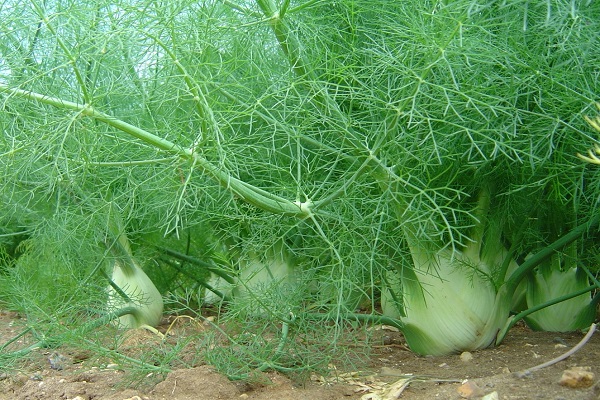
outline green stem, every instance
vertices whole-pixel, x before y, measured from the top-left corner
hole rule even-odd
[[[600,220],[600,212],[590,218],[587,222],[578,226],[568,233],[544,248],[523,262],[518,269],[514,271],[505,284],[507,286],[509,293],[513,292],[524,277],[529,272],[554,253],[558,251],[573,242],[599,224]]]
[[[104,352],[111,355],[111,359],[119,359],[124,360],[132,364],[136,365],[145,369],[165,374],[173,371],[169,368],[164,367],[160,365],[156,365],[144,362],[144,361],[127,356],[120,352],[113,349],[108,349],[104,347],[100,346],[99,349]],[[98,348],[97,344],[89,340],[85,340],[90,346]]]
[[[194,257],[164,247],[156,246],[158,250],[170,256],[199,266],[204,268],[208,271],[213,273],[218,276],[222,278],[227,282],[231,284],[235,284],[235,280],[228,274],[224,270],[213,265],[209,263]]]
[[[262,372],[263,372],[270,368],[277,369],[279,368],[275,363],[280,357],[284,353],[284,349],[287,342],[289,331],[289,324],[295,320],[295,316],[290,312],[290,319],[283,320],[282,327],[282,333],[277,347],[274,353],[274,356],[269,361],[265,360],[257,369]]]
[[[30,327],[27,327],[27,328],[11,339],[5,343],[1,346],[0,347],[0,352],[2,351],[12,343],[16,342],[19,339],[28,333],[34,328]]]
[[[165,158],[159,158],[155,159],[141,160],[106,162],[100,162],[86,161],[85,164],[90,166],[107,167],[130,167],[142,165],[149,165],[163,163],[172,163],[175,159],[172,157],[167,157]],[[77,160],[70,160],[76,162],[84,163],[84,162]]]
[[[586,274],[593,284],[597,286],[598,287],[600,287],[600,282],[594,274],[592,274],[588,267],[582,263],[579,263],[578,261],[577,265],[578,263],[577,267],[582,269]]]
[[[270,368],[275,370],[284,371],[296,371],[304,369],[309,369],[310,367],[304,367],[289,369],[276,364],[274,361],[281,356],[288,341],[289,329],[289,325],[295,321],[295,317],[291,312],[288,318],[279,317],[278,319],[282,321],[282,334],[275,352],[274,360],[268,360],[260,359],[257,355],[252,352],[247,353],[248,357],[254,361],[260,363],[257,369],[262,372]],[[201,318],[224,337],[233,345],[239,348],[244,348],[244,346],[235,340],[232,336],[225,332],[221,326],[201,316],[199,317]],[[238,375],[227,374],[228,378],[232,380],[248,380],[252,375],[246,373]]]
[[[496,343],[502,342],[504,338],[510,329],[519,321],[528,315],[547,307],[551,306],[581,295],[589,292],[599,288],[597,285],[593,285],[584,289],[565,295],[556,298],[525,310],[515,315],[511,318],[509,323],[498,333]]]
[[[235,10],[241,12],[246,15],[260,18],[263,15],[258,12],[253,11],[245,7],[239,5],[229,0],[221,0],[222,3]]]
[[[400,330],[404,330],[404,324],[399,320],[383,316],[370,314],[345,313],[332,315],[323,313],[307,313],[303,315],[310,319],[333,321],[336,322],[340,317],[347,320],[352,320],[360,322],[364,322],[374,324],[382,324],[392,326]]]
[[[182,159],[194,162],[201,170],[216,179],[219,183],[233,194],[244,201],[261,209],[272,213],[292,216],[300,218],[305,218],[311,215],[311,206],[307,203],[294,202],[270,193],[262,189],[253,186],[232,176],[227,172],[212,164],[193,150],[185,148],[131,124],[97,110],[89,104],[84,105],[37,93],[20,89],[12,88],[0,82],[0,92],[8,93],[13,96],[20,97],[46,104],[59,108],[76,111],[81,115],[90,117],[105,123],[154,147],[177,156]]]

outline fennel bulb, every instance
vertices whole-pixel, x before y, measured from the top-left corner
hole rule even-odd
[[[120,312],[127,308],[128,313],[118,318],[118,325],[124,328],[152,327],[159,324],[162,316],[163,306],[163,298],[151,280],[135,261],[119,210],[111,203],[112,214],[108,225],[110,237],[114,238],[114,243],[106,245],[115,256],[113,267],[108,288],[108,296],[107,307],[109,312]]]
[[[432,254],[412,249],[414,268],[403,271],[401,294],[404,307],[404,316],[400,316],[399,309],[394,312],[386,293],[386,307],[383,314],[396,318],[400,317],[404,325],[403,332],[411,350],[421,355],[443,355],[463,351],[485,348],[494,343],[497,333],[506,323],[509,315],[510,299],[503,289],[497,292],[488,275],[488,266],[483,262],[471,259],[463,252],[444,250]],[[397,274],[396,283],[401,278]]]
[[[534,312],[523,318],[529,326],[535,330],[558,332],[569,332],[589,327],[594,321],[596,314],[596,304],[592,300],[590,293],[584,293],[577,296]],[[559,257],[555,254],[552,258],[551,265],[540,268],[532,273],[528,279],[526,298],[528,307],[533,307],[563,296],[588,288],[589,284],[586,274],[575,266],[563,271],[557,265]]]
[[[126,300],[123,295],[110,284],[108,288],[108,298],[107,307],[110,312],[116,312],[128,307],[132,308],[132,312],[119,317],[118,322],[119,326],[125,328],[136,328],[144,326],[155,326],[159,324],[162,316],[163,308],[163,300],[161,295],[151,280],[146,274],[135,262],[125,263],[118,260],[114,263],[111,279],[114,284],[120,289],[127,298]]]
[[[252,253],[239,260],[240,269],[236,280],[236,284],[232,291],[232,297],[233,303],[239,306],[251,315],[256,316],[271,312],[281,306],[283,299],[289,300],[296,282],[295,265],[280,240],[262,256]]]
[[[402,330],[411,350],[421,355],[443,355],[463,351],[474,350],[488,347],[494,343],[498,333],[508,322],[512,300],[504,284],[497,290],[491,276],[507,261],[509,270],[517,268],[516,262],[509,258],[509,253],[501,242],[500,224],[489,225],[490,193],[488,188],[484,188],[479,195],[478,204],[474,214],[477,220],[472,233],[472,239],[462,251],[444,248],[433,251],[412,232],[418,232],[417,228],[403,227],[413,264],[388,273],[385,280],[389,286],[384,285],[381,300],[383,314],[401,321],[404,326]]]
[[[233,290],[233,296],[237,297],[249,295],[249,293],[258,294],[266,291],[275,286],[281,286],[293,283],[294,268],[293,265],[282,257],[269,257],[262,259],[255,255],[251,255],[248,259],[240,260],[240,272],[237,278],[238,283]]]

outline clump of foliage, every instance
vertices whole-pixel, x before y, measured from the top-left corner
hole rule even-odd
[[[585,301],[598,286],[589,251],[598,236],[599,170],[577,158],[595,140],[583,116],[591,114],[600,89],[592,66],[600,64],[598,2],[479,2],[475,0],[407,2],[353,0],[332,2],[276,0],[95,3],[32,0],[31,5],[8,2],[0,6],[0,98],[2,219],[11,233],[28,232],[22,254],[5,269],[4,285],[15,282],[6,303],[24,311],[18,289],[29,287],[26,277],[35,276],[38,307],[29,315],[53,315],[62,308],[49,300],[57,293],[68,298],[71,307],[89,308],[80,286],[94,292],[93,308],[111,299],[101,272],[114,257],[107,248],[111,210],[118,209],[131,246],[115,258],[131,259],[169,300],[221,305],[222,318],[268,325],[306,333],[315,320],[330,321],[323,345],[335,348],[347,320],[388,321],[404,330],[410,347],[420,354],[440,354],[489,346],[502,340],[518,302],[509,297],[541,263],[559,256],[570,243],[570,261],[587,273]],[[561,215],[552,226],[535,222]],[[279,360],[281,349],[275,343],[272,356]],[[288,339],[272,342],[292,347]],[[309,356],[297,363],[311,365]]]

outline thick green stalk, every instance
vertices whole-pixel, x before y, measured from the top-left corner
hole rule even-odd
[[[62,109],[76,111],[82,116],[90,117],[105,123],[154,147],[177,156],[182,159],[191,161],[204,172],[212,176],[224,187],[242,200],[263,210],[277,214],[289,215],[301,218],[305,218],[311,215],[311,204],[307,203],[294,202],[272,194],[262,189],[253,186],[232,176],[227,172],[215,166],[192,149],[185,148],[131,124],[97,110],[93,106],[80,104],[26,90],[12,88],[0,82],[0,91],[16,97],[20,97],[46,104]]]

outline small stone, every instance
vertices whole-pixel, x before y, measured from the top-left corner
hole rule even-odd
[[[473,360],[473,354],[467,351],[462,353],[461,353],[460,357],[461,361],[465,362],[469,362],[469,361]]]
[[[395,332],[399,332],[400,331],[399,328],[393,326],[385,325],[381,325],[381,329],[384,330]]]
[[[479,387],[475,382],[467,381],[461,385],[457,390],[459,394],[462,398],[470,399],[480,397],[484,395],[485,393],[483,389]]]
[[[245,399],[249,397],[249,395],[245,393],[244,393],[239,396],[240,398]]]
[[[482,397],[481,400],[498,400],[499,398],[499,396],[497,392],[495,391],[492,392]]]
[[[573,367],[564,371],[560,380],[559,384],[566,387],[579,389],[580,388],[586,388],[590,387],[594,384],[594,380],[595,376],[590,367]]]

